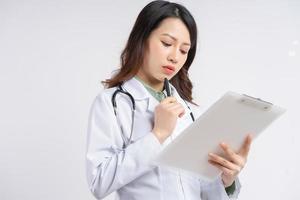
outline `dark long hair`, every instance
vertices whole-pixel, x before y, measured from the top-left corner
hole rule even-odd
[[[197,45],[197,27],[194,19],[190,12],[183,6],[179,4],[166,1],[159,0],[157,1],[152,1],[142,9],[138,16],[131,32],[125,48],[122,52],[120,59],[121,65],[120,69],[113,77],[101,82],[108,88],[110,88],[118,85],[130,79],[136,75],[144,59],[146,42],[152,31],[160,25],[161,21],[169,17],[178,18],[185,24],[190,34],[191,46],[186,61],[183,66],[173,78],[170,81],[174,86],[182,98],[187,101],[192,103],[192,84],[189,78],[188,71],[195,57]]]

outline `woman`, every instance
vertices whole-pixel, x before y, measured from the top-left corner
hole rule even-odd
[[[185,199],[189,200],[200,199],[216,200],[236,198],[239,192],[240,186],[237,176],[245,164],[251,141],[250,136],[246,138],[245,143],[239,152],[234,152],[223,142],[220,146],[229,158],[229,160],[214,154],[210,154],[208,162],[223,171],[222,175],[213,182],[209,183],[178,171],[172,171],[166,168],[153,165],[150,161],[185,128],[193,122],[194,118],[199,116],[200,108],[192,100],[192,85],[188,75],[189,68],[193,61],[196,52],[197,40],[197,30],[195,22],[189,11],[182,5],[165,1],[153,1],[143,8],[139,15],[131,32],[126,46],[121,55],[121,68],[112,78],[104,81],[107,87],[96,98],[92,106],[89,119],[87,150],[87,174],[89,187],[96,198],[100,199],[115,191],[119,199],[125,200],[142,199],[146,200],[167,199]],[[167,97],[165,93],[164,82],[165,77],[170,80],[170,84],[172,96]]]

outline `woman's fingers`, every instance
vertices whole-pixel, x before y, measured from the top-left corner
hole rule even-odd
[[[221,170],[222,172],[229,175],[229,174],[233,174],[233,171],[223,166],[218,163],[215,162],[211,160],[209,160],[209,163]]]
[[[250,148],[252,141],[252,135],[250,134],[248,134],[245,140],[243,145],[239,151],[239,155],[245,158],[247,158]]]
[[[168,97],[164,99],[159,103],[164,104],[168,104],[177,102],[177,99],[174,97]]]
[[[233,163],[229,161],[222,157],[212,153],[209,154],[210,160],[208,161],[213,161],[215,163],[219,164],[219,165],[224,167],[230,170],[233,170],[238,172],[241,171],[241,167],[240,166]]]
[[[232,183],[236,178],[236,177],[240,172],[246,163],[247,158],[252,140],[252,136],[249,134],[246,138],[241,148],[238,153],[235,153],[227,144],[223,143],[220,144],[220,146],[223,150],[228,160],[222,157],[212,153],[209,154],[209,163],[216,167],[222,171],[222,178],[224,185],[231,185]]]
[[[166,106],[171,112],[175,112],[173,113],[179,117],[182,117],[183,116],[185,112],[184,108],[181,104],[176,102],[177,103],[169,104],[171,105],[166,105]]]
[[[169,109],[173,112],[179,117],[182,117],[185,113],[184,107],[179,103],[178,103],[176,98],[174,97],[168,97],[164,99],[161,102],[161,104],[165,106],[165,108]]]
[[[220,146],[223,150],[227,156],[229,160],[230,160],[234,163],[242,167],[244,166],[244,158],[241,158],[241,156],[235,153],[227,144],[223,143],[221,143]]]
[[[221,143],[220,146],[225,153],[229,160],[238,165],[242,168],[243,168],[247,159],[248,154],[250,149],[252,139],[251,135],[247,135],[247,136],[239,152],[237,153],[236,153],[225,143]]]

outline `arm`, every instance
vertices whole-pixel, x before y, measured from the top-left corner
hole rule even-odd
[[[237,199],[238,196],[241,188],[241,187],[238,177],[235,181],[235,189],[233,193],[231,194],[227,194],[221,177],[218,177],[217,179],[212,182],[201,182],[201,199],[204,200],[226,200]]]
[[[220,146],[224,152],[227,158],[211,153],[209,154],[210,160],[209,158],[209,163],[218,168],[222,172],[220,181],[221,180],[223,187],[225,187],[226,192],[230,198],[237,198],[240,189],[240,185],[238,179],[237,180],[238,175],[244,167],[246,163],[252,140],[252,139],[251,135],[248,135],[245,140],[243,145],[239,151],[237,153],[232,150],[227,144],[223,143],[220,144]]]
[[[251,141],[251,137],[248,135],[243,146],[238,153],[233,152],[233,150],[227,145],[223,143],[220,146],[230,160],[225,160],[227,159],[221,157],[214,154],[211,156],[209,162],[213,165],[218,168],[224,173],[214,181],[209,183],[201,181],[201,195],[202,199],[209,200],[232,199],[236,199],[240,191],[241,187],[238,177],[239,173],[245,165],[248,154],[250,147]],[[203,112],[203,108],[202,110],[200,106],[191,105],[190,106],[195,114],[197,120]]]
[[[155,167],[149,164],[151,158],[157,154],[160,150],[161,146],[159,142],[151,131],[142,138],[129,146],[125,149],[121,148],[123,141],[121,135],[109,98],[106,99],[103,95],[99,95],[94,102],[91,109],[89,118],[86,163],[87,177],[89,188],[96,198],[102,198],[125,185]]]

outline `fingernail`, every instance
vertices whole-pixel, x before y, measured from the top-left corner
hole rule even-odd
[[[219,144],[223,147],[226,147],[226,143],[222,142]]]

